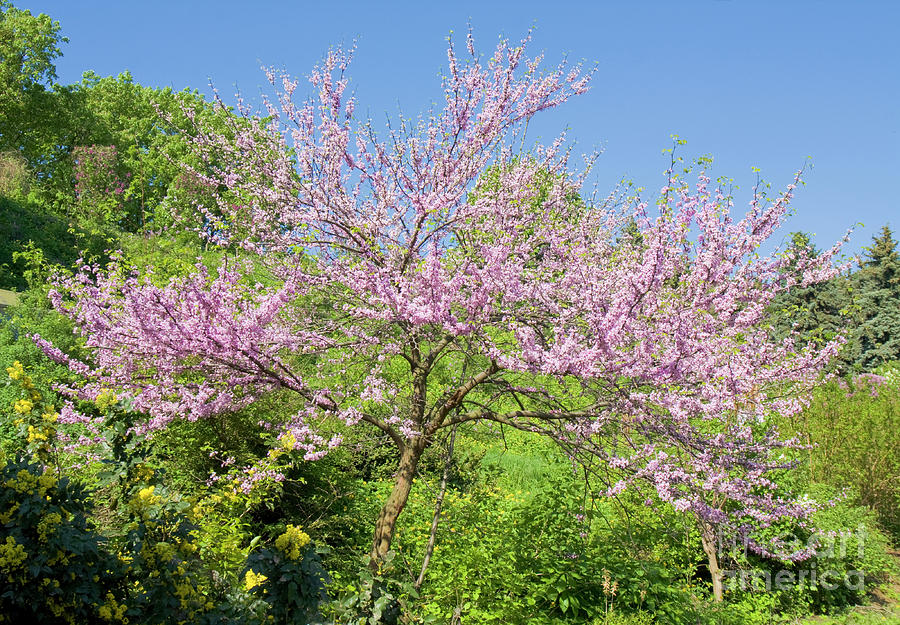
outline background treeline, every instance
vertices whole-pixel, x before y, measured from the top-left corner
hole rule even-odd
[[[0,218],[0,288],[25,289],[23,261],[12,257],[30,240],[43,251],[47,261],[70,265],[84,247],[98,252],[117,245],[123,235],[156,233],[171,225],[174,214],[185,215],[210,192],[185,169],[190,159],[183,132],[191,127],[194,116],[216,117],[212,107],[195,91],[177,91],[140,86],[127,71],[115,77],[102,77],[87,71],[79,84],[59,85],[53,62],[61,53],[60,25],[44,15],[36,16],[3,3],[0,24],[0,43],[3,47],[0,65],[0,195],[3,203]],[[228,114],[219,114],[222,125]]]
[[[827,282],[808,287],[797,287],[773,307],[776,327],[783,332],[790,328],[795,328],[815,339],[829,338],[839,333],[844,334],[848,341],[839,361],[842,371],[870,371],[884,364],[900,360],[900,255],[897,250],[897,241],[888,225],[884,225],[848,272]],[[805,233],[794,233],[791,248],[792,252],[815,256],[818,252]]]
[[[0,288],[19,292],[20,305],[0,310],[0,449],[0,621],[58,623],[308,623],[455,623],[638,624],[798,622],[811,614],[831,614],[836,621],[888,623],[891,602],[897,602],[892,546],[900,540],[900,376],[900,260],[891,230],[886,227],[845,274],[819,286],[795,289],[772,309],[773,332],[799,329],[817,341],[844,332],[848,341],[833,379],[817,390],[810,407],[783,428],[811,445],[793,458],[800,468],[783,476],[784,486],[826,502],[809,527],[783,525],[771,531],[805,542],[814,534],[834,542],[812,561],[787,564],[735,549],[722,552],[720,565],[735,574],[721,605],[711,600],[710,577],[695,520],[660,503],[652,491],[601,499],[602,486],[572,465],[551,443],[516,432],[463,426],[431,449],[423,461],[387,568],[374,574],[365,565],[373,521],[391,483],[391,447],[371,433],[347,432],[345,445],[316,463],[305,462],[257,426],[260,421],[277,422],[292,406],[278,393],[246,410],[203,421],[179,423],[149,440],[131,433],[129,405],[112,393],[68,406],[54,386],[73,382],[70,372],[45,358],[27,336],[38,333],[75,355],[83,339],[47,303],[50,271],[71,269],[80,257],[102,262],[110,249],[122,249],[128,264],[171,276],[216,253],[205,249],[196,230],[205,227],[215,192],[197,179],[187,140],[197,114],[225,130],[241,118],[215,109],[196,92],[141,87],[127,74],[104,78],[88,72],[78,85],[58,85],[53,64],[64,42],[58,22],[0,3]],[[863,574],[865,586],[841,583],[832,589],[809,580],[766,590],[765,577],[813,570]],[[276,468],[288,477],[283,481],[260,479],[250,491],[236,486],[240,467],[254,464]],[[807,235],[795,234],[791,251],[816,254]],[[91,456],[75,443],[91,440]]]

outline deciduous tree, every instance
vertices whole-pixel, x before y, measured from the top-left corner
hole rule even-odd
[[[131,396],[134,408],[147,414],[144,430],[162,429],[175,418],[202,419],[249,403],[272,390],[291,391],[303,407],[283,424],[283,438],[315,460],[341,439],[326,440],[314,427],[321,418],[377,428],[396,446],[398,459],[393,488],[376,521],[371,556],[374,565],[386,555],[423,453],[441,431],[467,422],[482,427],[512,427],[553,437],[574,456],[588,454],[627,477],[609,487],[614,494],[638,478],[650,483],[662,499],[711,523],[744,529],[807,513],[808,505],[778,496],[769,475],[788,464],[781,454],[795,442],[778,439],[769,418],[796,412],[840,342],[808,344],[793,335],[776,341],[764,311],[775,296],[799,281],[811,284],[834,275],[830,262],[836,248],[812,258],[762,257],[758,250],[786,216],[794,184],[772,203],[756,196],[741,220],[732,216],[733,202],[702,173],[692,187],[672,173],[655,206],[617,196],[580,200],[589,165],[577,169],[563,139],[525,152],[516,152],[530,117],[587,90],[591,72],[564,64],[542,73],[539,59],[526,59],[524,45],[501,41],[490,57],[479,57],[469,36],[465,62],[450,45],[441,106],[416,119],[401,119],[379,134],[371,120],[354,121],[355,100],[347,93],[349,53],[334,49],[309,77],[316,96],[304,103],[294,102],[298,81],[270,71],[277,98],[266,103],[265,120],[243,111],[247,124],[198,133],[192,144],[207,163],[198,179],[229,192],[208,220],[208,236],[232,252],[214,271],[198,263],[195,273],[163,283],[120,262],[105,268],[85,265],[73,278],[60,278],[52,296],[58,309],[75,321],[93,355],[90,365],[79,363],[45,343],[46,351],[89,379],[82,392],[89,396],[111,386]]]

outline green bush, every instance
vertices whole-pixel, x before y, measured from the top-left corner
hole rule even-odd
[[[608,501],[592,504],[584,489],[584,478],[572,473],[571,466],[552,452],[533,450],[540,468],[526,467],[527,443],[520,447],[515,436],[509,438],[512,462],[523,467],[512,472],[498,470],[505,461],[492,449],[483,454],[478,442],[462,435],[457,442],[461,457],[483,457],[483,466],[472,472],[461,488],[447,488],[434,553],[421,588],[415,593],[411,584],[419,572],[432,520],[439,479],[428,475],[417,481],[400,520],[394,542],[394,556],[386,578],[377,580],[399,603],[410,622],[447,623],[458,613],[463,622],[492,623],[584,623],[610,617],[610,623],[647,618],[646,613],[656,613],[664,623],[695,623],[698,613],[694,593],[708,593],[702,582],[692,578],[701,552],[698,545],[683,543],[685,527],[666,529],[658,516],[647,510],[644,528],[629,526],[634,514],[643,515],[643,505],[629,506],[630,519]],[[357,482],[356,492],[344,497],[331,518],[373,519],[391,484],[385,482]],[[357,609],[370,599],[375,582],[356,579],[356,571],[334,572],[331,593]],[[367,549],[371,537],[369,521],[357,536],[356,554]],[[508,488],[508,480],[521,488]]]
[[[133,420],[111,393],[97,399],[96,408],[102,410],[109,453],[100,483],[104,489],[91,494],[62,473],[57,457],[55,411],[43,401],[21,364],[16,361],[7,371],[20,395],[9,418],[24,438],[17,447],[33,454],[30,458],[19,457],[0,466],[0,574],[4,579],[0,596],[0,616],[12,622],[59,623],[134,623],[162,625],[181,623],[252,625],[309,622],[324,596],[324,570],[308,535],[290,524],[273,542],[273,548],[247,538],[241,525],[227,524],[212,531],[212,525],[245,504],[230,481],[218,490],[225,493],[186,498],[166,486],[165,472],[148,467],[147,442],[129,429]],[[103,516],[106,534],[92,521]]]
[[[85,491],[65,477],[60,478],[40,465],[24,458],[7,462],[0,470],[0,576],[4,590],[0,596],[0,621],[15,623],[79,623],[96,622],[105,615],[122,614],[121,605],[127,588],[125,565],[109,550],[107,541],[90,527],[88,516],[90,512]]]
[[[274,548],[264,548],[254,551],[247,560],[245,575],[245,588],[267,605],[265,613],[277,623],[303,625],[319,617],[319,603],[325,599],[325,572],[309,536],[299,528],[289,524],[274,542]]]
[[[876,511],[879,522],[896,540],[900,540],[900,381],[895,369],[885,369],[885,375],[865,374],[846,380],[834,380],[816,390],[812,403],[801,415],[797,424],[798,433],[808,433],[808,441],[812,446],[807,459],[810,481],[827,484],[838,490],[849,486],[855,497],[854,502]]]

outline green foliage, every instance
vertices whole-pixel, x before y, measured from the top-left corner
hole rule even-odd
[[[6,462],[0,470],[0,575],[3,591],[0,595],[0,613],[4,622],[64,623],[84,623],[96,620],[98,606],[110,603],[107,594],[121,598],[124,584],[124,566],[107,547],[107,542],[90,527],[88,517],[90,510],[85,491],[67,478],[60,478],[39,464],[23,459]]]
[[[594,620],[591,625],[653,625],[657,622],[651,614],[643,611],[632,613],[625,613],[611,612],[603,617]]]
[[[826,618],[817,617],[813,619],[803,620],[799,625],[900,625],[900,611],[889,606],[864,606],[848,612]]]
[[[740,622],[768,622],[772,615],[792,615],[833,613],[863,602],[868,594],[898,571],[888,554],[889,541],[879,529],[875,515],[865,508],[841,499],[841,495],[829,487],[816,484],[810,494],[825,504],[814,515],[812,525],[807,527],[782,525],[772,533],[791,549],[811,548],[817,551],[813,557],[793,562],[756,556],[752,551],[732,553],[725,559],[727,570],[725,585],[728,606],[723,608],[727,614],[742,616]]]
[[[12,97],[29,88],[54,81],[56,77],[53,61],[61,54],[59,44],[68,40],[59,35],[60,24],[43,13],[35,16],[29,11],[15,8],[8,0],[3,0],[0,4],[0,93],[4,97]]]
[[[880,365],[900,359],[900,256],[897,251],[897,244],[890,229],[885,225],[880,235],[874,237],[872,245],[867,248],[865,257],[858,272],[854,276],[859,292],[858,298],[860,322],[854,334],[860,346],[860,355],[857,362],[865,370],[871,370]]]
[[[825,507],[815,516],[815,526],[807,529],[785,525],[772,529],[772,534],[806,543],[811,535],[838,536],[837,550],[826,550],[815,560],[793,564],[739,552],[722,560],[727,570],[748,576],[746,588],[726,585],[725,604],[712,604],[709,574],[693,521],[656,501],[649,507],[635,494],[608,501],[592,501],[592,489],[551,446],[519,433],[507,433],[505,446],[485,444],[477,433],[466,430],[456,441],[460,457],[480,459],[467,469],[468,479],[448,487],[437,532],[437,545],[421,589],[413,588],[429,533],[439,478],[435,471],[417,480],[399,525],[390,567],[379,576],[346,565],[371,543],[368,527],[391,485],[387,477],[363,477],[353,471],[352,452],[345,450],[309,467],[310,485],[330,474],[317,487],[323,508],[332,492],[331,507],[322,514],[308,508],[303,513],[316,515],[316,528],[335,548],[324,561],[332,577],[330,592],[339,600],[332,608],[338,622],[363,623],[376,588],[384,606],[396,604],[409,622],[446,623],[456,618],[482,623],[649,623],[651,614],[659,624],[781,623],[811,611],[832,612],[860,602],[893,571],[887,555],[888,544],[871,513],[850,498]],[[851,571],[861,571],[866,581],[865,588],[848,588],[842,583],[833,590],[808,583],[810,568],[842,578]],[[780,571],[794,574],[794,582],[765,590],[764,579],[775,580]],[[811,494],[823,502],[835,497],[835,491],[819,486]],[[866,528],[862,555],[853,539],[861,524]],[[846,534],[844,554],[840,551],[840,533]],[[805,569],[806,582],[797,579]],[[309,502],[309,492],[299,500]]]
[[[26,162],[19,152],[12,150],[0,152],[0,197],[8,197],[16,199],[22,199],[27,196],[30,186],[30,174]]]
[[[186,165],[196,164],[183,133],[193,132],[193,124],[186,112],[214,126],[224,124],[229,114],[215,111],[196,92],[149,88],[135,83],[128,72],[115,77],[102,77],[87,71],[79,85],[71,86],[66,104],[72,115],[65,143],[69,154],[80,146],[106,145],[116,151],[115,171],[120,182],[124,185],[119,212],[109,217],[118,228],[130,232],[163,230],[180,217],[195,226],[203,221],[195,215],[195,202],[211,208],[213,202],[211,192],[191,175]],[[72,201],[74,185],[73,159],[59,162],[48,191],[48,199],[61,210],[81,221],[91,216],[77,209]]]
[[[865,374],[849,380],[834,380],[818,388],[814,395],[812,403],[801,415],[795,427],[797,432],[805,435],[813,446],[808,455],[808,468],[811,481],[830,485],[835,488],[849,487],[854,495],[855,501],[876,511],[879,523],[896,538],[900,538],[900,385],[896,380],[896,374],[888,373],[888,382],[881,376]]]
[[[468,479],[448,487],[437,533],[437,544],[422,587],[415,594],[411,585],[418,573],[431,524],[438,477],[425,475],[416,483],[398,528],[389,575],[377,587],[397,601],[407,618],[415,622],[447,623],[458,615],[462,622],[497,623],[582,623],[616,614],[621,621],[643,609],[665,615],[665,622],[694,622],[698,610],[690,603],[691,583],[702,589],[701,582],[690,582],[699,551],[683,544],[684,531],[664,532],[658,518],[648,515],[646,520],[655,524],[640,534],[612,504],[592,507],[582,481],[552,448],[538,449],[525,435],[508,435],[509,450],[484,449],[476,437],[462,436],[456,444],[462,458],[482,458],[469,472]],[[356,491],[342,497],[332,511],[331,520],[373,519],[390,483],[356,481]],[[343,605],[358,608],[367,604],[374,587],[370,577],[329,560],[340,569],[332,572],[332,591]],[[369,531],[359,531],[360,522],[355,523],[356,554],[372,540]],[[521,468],[505,473],[505,466]],[[529,467],[527,450],[534,454]]]
[[[92,146],[76,147],[73,153],[77,214],[81,217],[104,224],[117,224],[122,217],[123,201],[122,196],[125,190],[125,179],[130,177],[128,173],[122,174],[117,151],[115,146]]]
[[[37,285],[46,286],[46,272],[49,264],[72,267],[84,248],[88,255],[101,256],[112,244],[108,233],[99,232],[92,234],[79,229],[72,229],[67,221],[47,211],[32,201],[17,201],[0,196],[0,230],[5,233],[0,239],[0,288],[21,291],[30,286],[26,272],[40,267],[45,273],[42,280],[31,280]]]
[[[361,560],[355,583],[343,589],[341,599],[330,604],[327,609],[334,622],[343,625],[395,625],[400,622],[401,615],[410,613],[411,603],[420,598],[412,582],[404,579],[402,573],[396,569],[395,563],[397,552],[389,551],[385,556],[378,570],[373,572],[369,567],[368,555]]]
[[[56,78],[54,61],[61,53],[59,45],[67,40],[59,35],[60,24],[44,14],[32,15],[30,11],[18,9],[6,0],[1,0],[0,5],[0,152],[12,150],[22,155],[30,164],[40,158],[44,148],[44,143],[27,140],[28,136],[42,135],[46,122],[50,121],[51,93],[47,88],[52,86]]]
[[[810,491],[820,501],[836,500],[833,505],[825,506],[815,514],[813,520],[817,534],[817,556],[807,566],[815,565],[821,578],[823,572],[830,572],[831,583],[840,580],[836,588],[830,589],[821,582],[809,590],[811,607],[818,613],[833,613],[836,608],[844,608],[863,602],[867,594],[900,572],[890,555],[890,541],[880,528],[878,516],[866,507],[853,504],[854,498],[841,499],[844,494],[832,487],[818,485]]]
[[[840,275],[827,282],[808,287],[796,287],[776,300],[771,307],[774,314],[773,322],[777,333],[783,335],[792,329],[813,340],[826,340],[840,333],[847,337],[848,343],[842,351],[840,362],[845,368],[856,371],[871,371],[879,366],[900,359],[900,261],[892,231],[885,225],[880,234],[874,237],[857,271],[844,275]],[[817,253],[806,233],[794,233],[790,252],[814,257]]]
[[[319,553],[305,533],[299,532],[307,541],[300,550],[292,554],[289,550],[278,548],[279,540],[290,534],[294,528],[289,525],[285,533],[275,540],[276,549],[264,548],[254,551],[246,561],[245,587],[265,604],[264,614],[272,617],[277,624],[304,625],[319,618],[319,604],[326,598],[325,589],[326,574],[321,564]]]

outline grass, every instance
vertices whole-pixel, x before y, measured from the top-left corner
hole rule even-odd
[[[18,297],[15,292],[3,289],[0,289],[0,308],[8,306],[13,306],[18,304]]]

